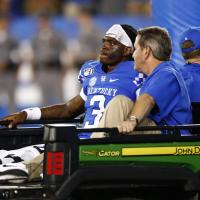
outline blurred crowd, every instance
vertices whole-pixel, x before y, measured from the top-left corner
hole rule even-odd
[[[98,54],[104,31],[100,24],[94,23],[94,17],[102,15],[107,20],[110,16],[121,15],[133,15],[150,16],[151,7],[149,0],[93,0],[76,0],[72,1],[68,0],[0,0],[0,117],[16,110],[20,110],[28,107],[39,106],[39,107],[50,104],[64,102],[69,100],[80,92],[80,86],[77,80],[80,67],[85,61],[93,59],[98,59]],[[71,19],[76,22],[76,31],[70,32],[74,24],[68,28],[68,32],[65,34],[57,30],[53,24],[54,18],[59,16],[64,20]],[[26,23],[26,26],[22,28],[18,27],[18,32],[29,32],[34,29],[27,37],[18,37],[17,34],[13,34],[12,28],[22,19],[30,18],[34,18],[34,23]]]

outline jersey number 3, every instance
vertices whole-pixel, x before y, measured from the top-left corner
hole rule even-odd
[[[93,106],[97,101],[99,109],[93,109],[92,114],[94,116],[94,120],[93,124],[90,124],[89,121],[86,121],[85,126],[83,127],[88,128],[93,128],[97,127],[102,116],[105,108],[104,106],[105,102],[105,97],[102,95],[97,95],[93,97],[90,102],[90,106]]]

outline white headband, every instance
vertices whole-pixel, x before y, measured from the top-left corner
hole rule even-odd
[[[105,36],[108,36],[114,38],[121,43],[128,47],[134,48],[133,47],[133,46],[132,42],[127,34],[121,26],[122,25],[117,24],[113,25],[106,33]]]

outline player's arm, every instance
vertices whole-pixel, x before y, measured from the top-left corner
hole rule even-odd
[[[62,104],[58,104],[46,107],[41,108],[41,119],[46,119],[63,118],[72,118],[76,117],[80,114],[84,112],[84,104],[85,102],[80,95],[78,95],[66,103]]]
[[[8,129],[9,128],[15,127],[18,124],[23,123],[25,120],[30,119],[34,120],[35,119],[59,119],[63,118],[66,119],[73,118],[84,112],[84,104],[85,102],[80,95],[78,95],[72,99],[68,102],[63,104],[59,104],[41,108],[35,108],[25,109],[25,111],[17,112],[5,117],[0,121],[2,122],[6,121],[10,121],[12,122],[8,125]]]

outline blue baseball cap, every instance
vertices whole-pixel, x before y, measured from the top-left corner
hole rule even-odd
[[[200,27],[191,27],[193,28],[188,28],[187,30],[182,33],[180,41],[180,46],[183,54],[191,53],[192,52],[196,50],[199,50],[200,48]]]

